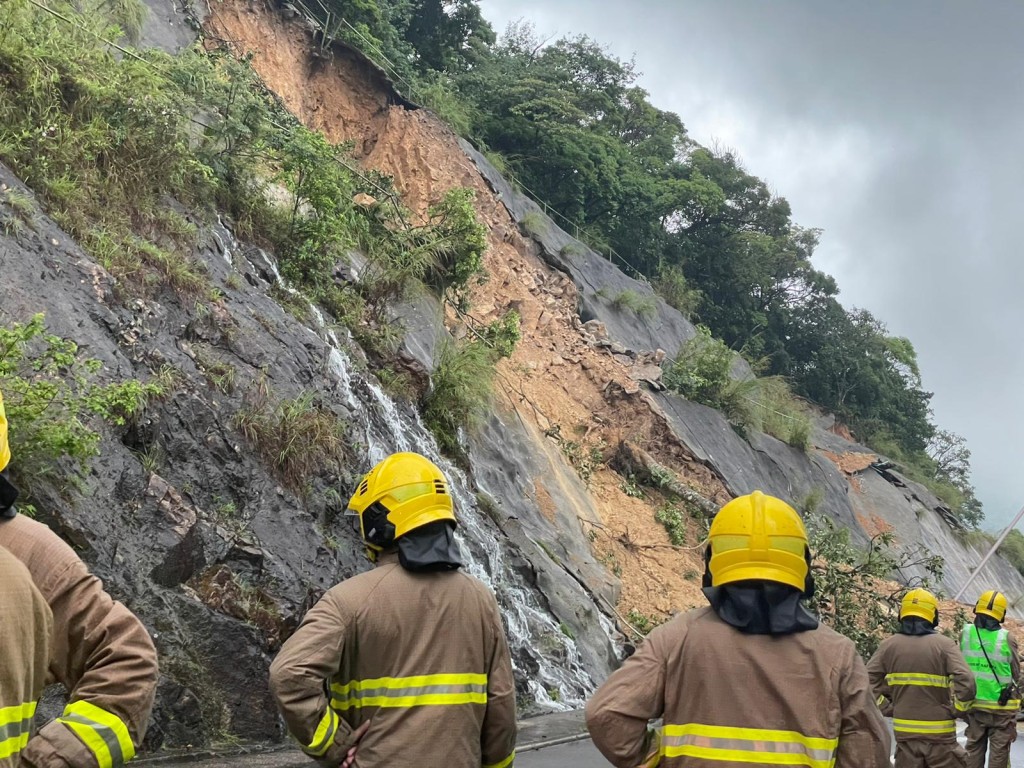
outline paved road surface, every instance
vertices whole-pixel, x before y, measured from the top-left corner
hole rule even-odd
[[[599,768],[610,765],[600,754],[589,740],[584,740],[561,745],[518,753],[515,762],[515,768]]]

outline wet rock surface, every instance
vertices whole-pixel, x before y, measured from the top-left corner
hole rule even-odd
[[[563,634],[570,637],[579,650],[584,667],[594,680],[603,680],[617,664],[617,656],[595,603],[598,596],[614,606],[618,598],[618,580],[596,561],[587,540],[583,520],[599,523],[600,519],[583,484],[575,473],[567,471],[557,455],[537,455],[536,448],[545,442],[511,413],[497,411],[471,438],[470,462],[478,485],[487,498],[488,513],[522,555],[531,580],[538,585]]]
[[[144,0],[148,12],[143,24],[140,44],[145,47],[159,48],[175,55],[190,45],[197,39],[199,26],[205,14],[205,3],[188,0]]]
[[[334,336],[311,309],[304,325],[266,294],[278,280],[272,255],[237,242],[223,224],[204,225],[195,258],[224,298],[202,303],[158,287],[152,295],[134,300],[44,215],[33,226],[16,237],[0,236],[0,315],[7,324],[44,312],[50,332],[72,339],[101,363],[100,381],[147,380],[173,369],[174,387],[123,428],[102,429],[101,451],[72,493],[42,487],[35,496],[41,519],[72,544],[114,595],[142,617],[158,648],[163,675],[146,747],[150,750],[198,747],[227,738],[277,742],[285,736],[265,682],[270,659],[307,610],[331,585],[369,567],[357,537],[339,516],[355,477],[392,450],[422,450],[452,476],[468,570],[493,585],[506,616],[524,711],[558,709],[580,702],[614,663],[614,652],[585,579],[593,580],[614,601],[615,587],[580,544],[567,537],[548,558],[534,541],[559,542],[557,522],[531,512],[513,484],[490,481],[495,494],[511,498],[515,513],[530,522],[530,534],[505,519],[501,527],[478,508],[472,481],[440,456],[411,406],[389,400],[368,371],[360,349]],[[262,394],[272,400],[306,395],[339,416],[346,425],[346,459],[316,473],[299,495],[266,463],[236,427],[236,418]],[[429,301],[408,304],[410,356],[427,372],[434,346],[445,331]],[[486,450],[494,473],[511,476],[512,466],[499,462],[500,447],[528,455],[515,434],[503,439],[496,421]],[[0,182],[24,190],[7,168],[0,167]],[[210,375],[229,367],[233,372],[230,387]],[[51,715],[60,709],[61,692],[55,691]],[[543,465],[533,462],[527,471],[543,475]]]

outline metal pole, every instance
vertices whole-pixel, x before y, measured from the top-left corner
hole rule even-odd
[[[992,545],[979,564],[973,571],[958,593],[953,597],[954,601],[958,601],[971,583],[976,575],[996,551],[1008,534],[1017,524],[1024,515],[1024,507],[1022,507],[1013,520]]]

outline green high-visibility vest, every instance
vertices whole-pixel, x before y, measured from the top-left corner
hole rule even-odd
[[[977,692],[974,705],[975,709],[1017,709],[1020,701],[1008,702],[1006,706],[997,704],[1003,687],[1013,681],[1011,663],[1012,651],[1009,644],[1009,632],[1005,629],[993,630],[981,629],[973,625],[966,625],[963,629],[961,639],[961,651],[966,662],[973,672],[976,680]]]

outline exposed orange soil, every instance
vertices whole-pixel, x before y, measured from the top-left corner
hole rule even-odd
[[[841,471],[848,475],[852,475],[866,469],[877,460],[877,456],[872,453],[849,452],[840,454],[825,450],[820,452],[838,466]]]
[[[475,190],[478,215],[489,231],[489,247],[484,263],[490,279],[472,293],[471,319],[484,324],[515,308],[522,318],[522,339],[512,357],[499,366],[498,389],[506,404],[544,431],[558,426],[560,435],[585,445],[615,446],[622,439],[632,440],[708,497],[722,502],[730,497],[715,474],[700,463],[672,436],[643,393],[624,394],[634,387],[625,368],[606,351],[588,346],[579,328],[576,286],[544,264],[460,147],[453,132],[428,110],[411,110],[398,103],[378,73],[355,55],[337,48],[332,59],[313,58],[311,34],[252,0],[227,0],[212,5],[207,25],[210,41],[227,41],[236,54],[254,53],[253,64],[266,83],[307,126],[320,130],[333,142],[352,142],[355,156],[363,165],[391,175],[406,207],[420,216],[449,189],[459,186]],[[670,548],[665,530],[654,520],[654,505],[626,496],[619,488],[623,479],[606,467],[596,474],[592,487],[593,503],[603,522],[594,542],[596,552],[622,579],[621,613],[635,611],[658,618],[699,603],[699,557]],[[462,320],[449,316],[452,327]]]

